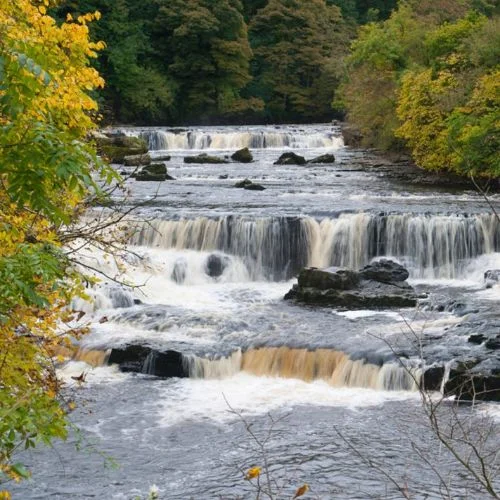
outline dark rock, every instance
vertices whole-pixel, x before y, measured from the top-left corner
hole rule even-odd
[[[371,263],[364,267],[360,272],[361,278],[368,280],[373,280],[385,283],[403,282],[408,279],[409,275],[408,271],[401,265],[393,261],[386,259],[381,259]]]
[[[187,272],[188,263],[187,263],[186,259],[182,258],[175,262],[173,272],[172,270],[171,279],[174,281],[179,284],[182,284],[185,280]]]
[[[243,185],[243,189],[247,190],[258,191],[262,191],[266,189],[265,187],[259,184],[252,183],[244,186]]]
[[[218,179],[223,180],[228,179],[229,175],[227,174],[222,174],[224,175],[220,175],[218,178]]]
[[[335,162],[335,156],[332,154],[326,154],[322,155],[307,161],[308,164],[330,164]]]
[[[253,157],[248,147],[243,148],[237,151],[232,155],[231,154],[231,159],[235,161],[236,162],[245,163],[249,163],[253,161]]]
[[[159,182],[167,180],[168,176],[166,166],[162,163],[154,163],[149,165],[142,168],[135,176],[137,181],[155,181]]]
[[[186,157],[184,159],[184,163],[193,164],[218,164],[229,163],[225,159],[214,156],[210,156],[204,153],[196,156]]]
[[[141,300],[136,298],[135,300],[134,298],[134,305],[139,305],[143,303]]]
[[[248,179],[244,179],[244,180],[237,182],[234,186],[234,187],[239,188],[244,188],[253,184],[253,182],[252,181]]]
[[[485,346],[487,349],[496,350],[500,349],[500,335],[497,335],[496,338],[492,338],[488,339],[485,343]]]
[[[385,281],[390,274],[386,273],[381,274],[382,281],[375,280],[376,275],[368,272],[369,279],[364,275],[363,270],[358,272],[352,270],[334,268],[326,269],[306,268],[301,271],[298,277],[298,284],[287,293],[285,298],[308,304],[346,308],[351,309],[405,307],[414,307],[417,303],[417,296],[413,288],[404,281],[395,281],[389,282]],[[399,279],[405,274],[400,271],[391,275]],[[396,267],[399,264],[393,263]]]
[[[96,138],[96,142],[97,150],[100,155],[105,157],[112,163],[123,163],[125,156],[142,155],[148,153],[148,147],[146,142],[143,138],[127,136],[123,134],[117,134],[104,138]]]
[[[500,401],[500,373],[489,372],[479,373],[473,370],[462,370],[458,371],[452,371],[448,380],[445,385],[444,390],[445,395],[454,395],[458,401],[476,401],[481,400],[496,401]]]
[[[162,377],[187,377],[189,374],[183,363],[183,357],[181,353],[170,350],[163,352],[145,346],[137,345],[131,345],[123,348],[113,348],[108,361],[109,364],[119,364],[120,371],[142,373]]]
[[[228,257],[222,255],[216,254],[211,254],[208,258],[205,265],[205,270],[207,275],[213,278],[220,277],[229,263]]]
[[[490,288],[495,284],[500,282],[500,269],[495,269],[497,270],[487,270],[484,274],[484,278],[486,286],[486,288]]]
[[[128,362],[140,363],[142,368],[143,362],[151,351],[151,348],[139,345],[129,345],[123,348],[113,348],[108,359],[108,364],[117,364],[130,363]]]
[[[298,278],[298,283],[299,287],[311,287],[320,290],[336,289],[337,290],[346,290],[354,288],[359,284],[360,278],[359,273],[350,269],[336,268],[321,269],[313,268],[306,268],[301,271]]]
[[[190,376],[184,365],[182,354],[176,351],[169,350],[165,352],[161,352],[154,350],[152,350],[145,360],[142,369],[142,373],[166,378],[174,377],[183,378]]]
[[[149,154],[140,154],[138,155],[125,156],[124,158],[124,162],[123,162],[125,166],[141,166],[150,165],[151,163],[151,158]]]
[[[276,162],[273,163],[276,165],[304,165],[307,163],[306,162],[305,158],[293,152],[287,152],[282,154]]]
[[[357,147],[361,146],[363,138],[362,133],[354,126],[347,125],[342,128],[342,133],[345,145],[353,147]]]
[[[422,389],[429,391],[439,391],[441,388],[441,386],[445,372],[444,366],[434,366],[436,367],[431,367],[425,370],[422,377],[421,384]]]
[[[482,334],[474,334],[469,336],[468,341],[469,343],[476,344],[478,345],[483,343],[486,339],[486,337]]]
[[[169,161],[171,160],[171,156],[170,155],[162,154],[155,154],[153,159],[154,159],[155,162],[164,161]]]

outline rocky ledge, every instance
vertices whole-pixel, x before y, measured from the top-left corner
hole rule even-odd
[[[349,309],[382,308],[395,308],[412,307],[417,304],[417,295],[414,290],[406,281],[409,275],[407,270],[397,263],[386,259],[382,259],[366,266],[358,271],[342,268],[329,268],[325,269],[311,268],[306,268],[301,271],[298,277],[298,283],[285,295],[285,299],[291,299],[297,302],[313,305],[337,307]]]

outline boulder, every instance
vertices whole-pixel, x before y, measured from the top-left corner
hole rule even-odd
[[[322,155],[307,161],[308,164],[331,164],[335,162],[335,156],[332,154],[326,154]]]
[[[406,274],[401,271],[391,274],[396,279],[388,280],[390,273],[380,274],[381,281],[377,279],[377,274],[369,272],[365,274],[365,268],[360,271],[338,268],[321,269],[313,268],[305,268],[299,273],[298,282],[286,295],[284,299],[292,299],[298,302],[315,305],[338,307],[350,309],[381,308],[393,308],[414,307],[417,303],[417,295],[411,286],[400,278]],[[393,263],[396,270],[399,264]]]
[[[498,366],[492,367],[488,361],[481,363],[474,360],[468,362],[458,362],[450,371],[450,375],[444,386],[444,394],[447,396],[454,395],[458,401],[477,401],[481,400],[496,401],[500,401],[500,370]]]
[[[122,348],[113,348],[108,360],[108,364],[118,364],[121,371],[141,373],[162,377],[185,377],[189,376],[188,370],[184,365],[182,354],[176,351],[169,350],[165,351],[160,351],[147,346],[135,345],[130,345]]]
[[[142,155],[148,153],[148,146],[145,140],[141,138],[118,133],[110,135],[106,135],[106,138],[95,138],[98,153],[102,156],[106,157],[111,163],[123,163],[125,156]]]
[[[490,288],[495,284],[500,282],[500,269],[495,269],[497,270],[487,270],[484,274],[484,281],[485,279],[486,288]]]
[[[253,184],[252,181],[247,178],[234,184],[234,187],[239,188],[244,188]]]
[[[125,166],[143,166],[150,165],[151,163],[151,158],[149,154],[141,154],[137,155],[125,156],[123,162]]]
[[[248,147],[243,148],[237,151],[232,155],[231,154],[231,159],[236,162],[245,163],[249,163],[253,161],[253,157]]]
[[[407,280],[409,276],[408,271],[401,265],[393,261],[386,259],[381,259],[371,263],[364,267],[360,272],[361,277],[366,280],[373,280],[385,283],[398,282],[403,282]]]
[[[184,159],[184,163],[191,164],[218,164],[229,163],[225,159],[218,157],[214,156],[210,156],[204,153],[196,156],[186,157]]]
[[[170,155],[162,154],[155,154],[153,159],[154,159],[155,162],[164,161],[169,161],[171,160],[171,156]]]
[[[306,162],[305,158],[293,152],[287,152],[282,154],[276,162],[273,163],[276,165],[304,165],[307,163]]]
[[[259,184],[252,183],[244,186],[243,185],[243,189],[247,190],[258,191],[262,191],[266,189],[265,187]]]
[[[216,278],[221,276],[229,263],[228,257],[218,254],[211,254],[207,259],[205,266],[205,271],[207,275],[213,278]]]
[[[167,170],[166,166],[162,163],[153,163],[144,167],[134,176],[137,181],[152,181],[159,182],[167,180],[175,180],[167,174]]]
[[[229,178],[229,175],[227,174],[221,174],[223,175],[219,175],[218,179],[223,180],[225,180]]]

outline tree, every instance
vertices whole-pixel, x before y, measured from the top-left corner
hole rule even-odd
[[[66,411],[58,398],[59,387],[51,356],[56,346],[65,343],[59,327],[72,316],[64,309],[72,295],[80,290],[77,274],[68,267],[58,237],[59,228],[73,219],[85,197],[100,193],[98,179],[111,180],[114,176],[112,171],[100,163],[93,150],[85,141],[86,134],[94,125],[97,105],[89,95],[105,83],[89,64],[89,59],[96,57],[103,44],[89,41],[88,22],[100,18],[98,13],[83,15],[60,24],[47,14],[48,1],[19,0],[15,2],[0,0],[0,180],[2,188],[0,195],[0,483],[7,479],[20,479],[28,474],[23,466],[14,462],[14,454],[20,447],[29,448],[40,442],[48,443],[55,438],[65,438],[67,431]]]
[[[339,80],[340,73],[338,62],[347,49],[348,35],[338,7],[334,6],[327,6],[325,0],[316,0],[306,3],[295,0],[270,0],[268,4],[255,15],[250,25],[250,34],[255,55],[254,71],[255,81],[252,85],[252,90],[263,97],[266,104],[266,113],[274,119],[282,120],[293,119],[300,117],[325,117],[331,113],[330,102]],[[327,96],[326,99],[318,99],[319,95]]]
[[[152,44],[151,35],[152,21],[157,14],[158,8],[154,0],[144,0],[139,7],[136,1],[128,0],[83,0],[78,2],[66,3],[58,10],[58,15],[64,18],[68,13],[75,18],[83,12],[99,10],[103,18],[90,26],[91,39],[104,40],[106,43],[94,65],[106,80],[106,86],[101,92],[107,120],[136,121],[149,124],[164,121],[169,118],[169,110],[173,103],[176,89],[173,81],[169,78],[163,65],[163,55],[155,52]]]
[[[251,79],[249,68],[252,52],[248,43],[247,28],[242,12],[242,6],[239,0],[158,0],[160,5],[155,24],[155,39],[159,50],[165,54],[167,71],[178,87],[178,101],[175,112],[176,118],[206,120],[215,115],[229,115],[260,107],[260,103],[255,100],[246,100],[241,97],[241,91]]]

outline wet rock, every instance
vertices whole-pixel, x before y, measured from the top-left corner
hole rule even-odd
[[[186,377],[189,375],[187,370],[184,366],[182,354],[176,351],[169,350],[164,352],[156,350],[146,346],[136,345],[130,345],[123,348],[113,348],[108,361],[109,364],[118,364],[121,371],[130,372],[143,373],[160,377]]]
[[[119,133],[112,134],[106,134],[105,138],[95,138],[98,153],[102,156],[106,157],[111,163],[123,163],[126,156],[143,155],[148,152],[148,145],[144,139],[137,137],[129,136]]]
[[[497,336],[493,338],[489,338],[485,343],[485,348],[492,350],[499,350],[500,348],[500,335],[495,335]]]
[[[125,166],[141,166],[150,165],[151,163],[151,158],[149,154],[141,154],[139,155],[133,155],[124,157],[124,162],[123,162]]]
[[[205,265],[205,271],[207,275],[213,278],[216,278],[221,276],[228,265],[229,261],[228,257],[218,254],[211,254],[208,258]]]
[[[234,184],[234,187],[239,188],[244,188],[253,184],[253,182],[247,178]]]
[[[243,148],[237,151],[232,155],[231,154],[231,159],[236,162],[245,163],[249,163],[253,161],[253,157],[248,147]]]
[[[373,280],[385,283],[398,282],[403,282],[407,280],[409,276],[408,271],[401,265],[393,261],[386,259],[381,259],[371,263],[364,267],[360,272],[361,278],[368,280]]]
[[[473,334],[468,337],[468,342],[474,344],[479,345],[483,343],[486,339],[485,335],[481,334]]]
[[[182,284],[185,280],[187,272],[188,263],[187,263],[186,259],[182,258],[175,262],[173,270],[171,275],[171,279],[178,284]]]
[[[481,400],[496,401],[500,401],[500,360],[496,359],[489,359],[482,362],[473,361],[458,363],[450,372],[450,376],[444,387],[444,391],[445,395],[454,395],[458,401],[476,401]]]
[[[322,155],[307,161],[308,164],[331,164],[335,162],[335,156],[332,154],[326,154]]]
[[[287,152],[282,154],[276,162],[273,163],[276,165],[304,165],[307,163],[306,162],[305,158],[293,152]]]
[[[380,281],[376,279],[377,273],[364,273],[365,269],[356,272],[348,269],[331,268],[327,269],[305,268],[299,273],[298,282],[286,295],[284,299],[293,299],[298,302],[314,305],[338,307],[350,309],[379,308],[391,308],[414,307],[417,303],[417,295],[409,284],[399,279],[405,274],[397,268],[398,264],[392,263],[395,267],[384,264],[389,269],[398,269],[395,273],[382,273]],[[398,278],[392,281],[388,281],[389,275]]]
[[[264,186],[252,182],[251,184],[248,184],[242,187],[246,190],[257,191],[262,191],[266,189]]]
[[[421,385],[422,389],[429,391],[439,391],[441,387],[442,382],[445,372],[444,366],[435,366],[426,369],[422,376]]]
[[[159,182],[167,180],[173,180],[173,178],[168,175],[166,166],[162,163],[154,163],[149,165],[142,168],[135,176],[137,181],[154,181]]]
[[[164,161],[169,161],[171,160],[171,156],[170,155],[162,154],[155,154],[153,159],[157,162]]]
[[[227,174],[222,174],[224,175],[219,175],[218,179],[223,180],[228,179],[229,177],[229,175]]]
[[[362,145],[363,136],[361,132],[355,127],[350,125],[342,126],[342,133],[345,145],[353,147],[358,147]]]
[[[500,282],[500,269],[495,269],[497,270],[487,270],[484,274],[484,281],[485,279],[486,288],[490,288],[494,285]]]
[[[196,156],[186,157],[184,159],[184,163],[191,164],[218,164],[229,163],[225,159],[218,157],[214,156],[210,156],[205,153]]]

